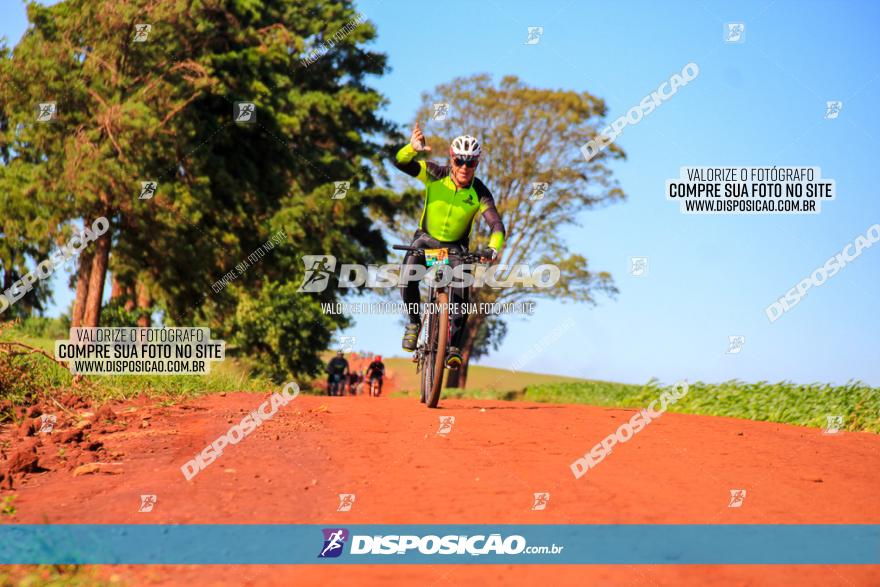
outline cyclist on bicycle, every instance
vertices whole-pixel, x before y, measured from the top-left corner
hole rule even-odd
[[[338,383],[340,386],[344,383],[349,370],[349,365],[347,361],[344,357],[344,353],[340,350],[328,363],[326,370],[328,374],[328,394],[331,394],[334,385]],[[341,394],[342,388],[336,391]]]
[[[377,355],[366,369],[367,375],[365,379],[370,389],[371,389],[373,380],[378,380],[379,394],[381,394],[385,370],[384,364],[382,361],[382,357]]]
[[[467,249],[470,233],[478,213],[482,213],[491,230],[489,245],[494,261],[504,242],[505,230],[490,190],[474,175],[481,157],[481,145],[475,137],[464,135],[454,138],[449,149],[449,161],[447,166],[415,159],[418,153],[431,151],[417,122],[414,127],[410,142],[397,152],[394,163],[397,168],[424,183],[425,191],[423,211],[411,247],[446,248],[462,251]],[[410,323],[406,327],[402,344],[403,349],[411,352],[416,349],[421,323],[417,308],[421,301],[418,282],[411,281],[401,288],[401,294],[408,310]],[[451,342],[447,355],[447,367],[457,370],[462,360],[460,350],[465,332],[467,313],[451,312]],[[450,304],[463,304],[469,300],[469,288],[451,287]],[[403,261],[404,265],[424,263],[424,257],[408,251]],[[460,262],[454,254],[448,258],[452,267]],[[453,305],[454,310],[463,306]]]
[[[361,373],[356,369],[349,372],[348,378],[348,382],[349,394],[353,395],[357,395],[360,386],[363,380]]]

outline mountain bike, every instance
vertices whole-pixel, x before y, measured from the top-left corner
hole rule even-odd
[[[420,402],[424,403],[430,408],[436,408],[439,402],[444,370],[451,332],[451,323],[449,313],[449,286],[428,287],[428,310],[425,315],[413,359],[417,366],[417,374],[420,374]],[[478,250],[471,252],[447,248],[434,248],[393,245],[393,249],[411,252],[423,256],[428,267],[438,265],[436,281],[446,281],[441,272],[453,270],[448,261],[451,255],[464,264],[480,263],[482,258],[492,258],[492,251]]]
[[[378,397],[380,394],[380,380],[377,378],[371,378],[370,383],[370,393],[371,397]]]

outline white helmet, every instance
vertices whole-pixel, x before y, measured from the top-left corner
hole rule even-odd
[[[454,157],[461,157],[476,158],[481,155],[481,147],[480,143],[476,138],[469,135],[462,135],[453,140],[450,147],[450,155]]]

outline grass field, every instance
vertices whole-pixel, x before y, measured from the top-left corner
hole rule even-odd
[[[769,421],[825,428],[829,416],[841,416],[846,430],[880,432],[880,388],[873,388],[858,382],[840,386],[816,383],[808,384],[756,382],[750,383],[733,380],[716,384],[700,382],[690,383],[688,394],[668,408],[674,412],[733,417],[762,421]],[[482,366],[470,366],[467,390],[445,389],[442,397],[455,398],[516,400],[553,403],[573,403],[619,407],[645,407],[658,397],[663,389],[656,381],[640,385],[519,372]],[[407,359],[392,359],[385,363],[399,375],[398,388],[401,394],[414,397],[418,395],[418,380],[413,363]]]
[[[485,394],[486,398],[504,398],[509,394],[511,400],[527,386],[558,383],[572,383],[584,381],[573,377],[525,372],[512,372],[508,370],[477,365],[470,365],[468,373],[468,387]],[[383,359],[387,369],[395,376],[397,389],[406,394],[417,394],[419,387],[419,381],[414,364],[410,358],[393,358]],[[456,397],[458,391],[450,389],[443,392],[446,397]]]
[[[826,426],[829,416],[842,416],[845,429],[853,431],[863,430],[880,433],[880,390],[854,381],[846,385],[745,382],[735,380],[716,384],[700,382],[691,383],[689,393],[668,408],[674,412],[724,416],[818,427]],[[572,403],[624,407],[644,407],[659,396],[663,388],[653,381],[643,385],[581,379],[472,365],[468,372],[468,389],[444,389],[444,398],[520,400],[553,403]],[[209,393],[233,390],[263,392],[276,389],[279,384],[257,374],[252,363],[245,358],[228,357],[224,362],[215,363],[209,375],[139,376],[129,375],[88,378],[88,383],[79,385],[76,393],[96,399],[122,399],[142,394],[162,397],[168,401]],[[0,353],[0,398],[20,405],[28,395],[71,389],[72,377],[65,369],[46,358],[35,354],[11,356]],[[55,339],[64,337],[64,333],[52,330],[50,323],[36,322],[46,328],[7,328],[0,335],[0,341],[15,340],[52,353]],[[385,363],[397,394],[417,398],[419,383],[414,364],[409,358],[386,358]],[[11,416],[11,412],[0,413],[0,421]]]
[[[256,374],[254,368],[247,360],[229,357],[223,361],[213,363],[210,374],[204,375],[135,375],[89,376],[74,386],[73,378],[67,369],[37,353],[31,353],[21,347],[13,347],[14,355],[0,353],[0,399],[8,400],[15,404],[24,404],[29,396],[71,390],[84,397],[99,400],[131,398],[143,393],[149,396],[161,397],[168,401],[209,393],[235,390],[260,392],[278,389],[278,384]],[[50,333],[52,337],[38,337],[16,328],[7,328],[0,333],[0,342],[17,342],[54,354],[55,337],[64,338],[65,334]],[[11,417],[11,411],[0,411],[0,422]]]

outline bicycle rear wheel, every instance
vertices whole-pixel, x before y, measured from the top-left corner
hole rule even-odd
[[[433,369],[431,385],[425,402],[429,408],[436,408],[439,402],[443,379],[446,356],[447,341],[449,332],[448,294],[444,292],[437,292],[436,301],[440,309],[439,313],[435,316],[432,336],[429,340],[434,342],[431,346],[434,352],[433,357]]]

